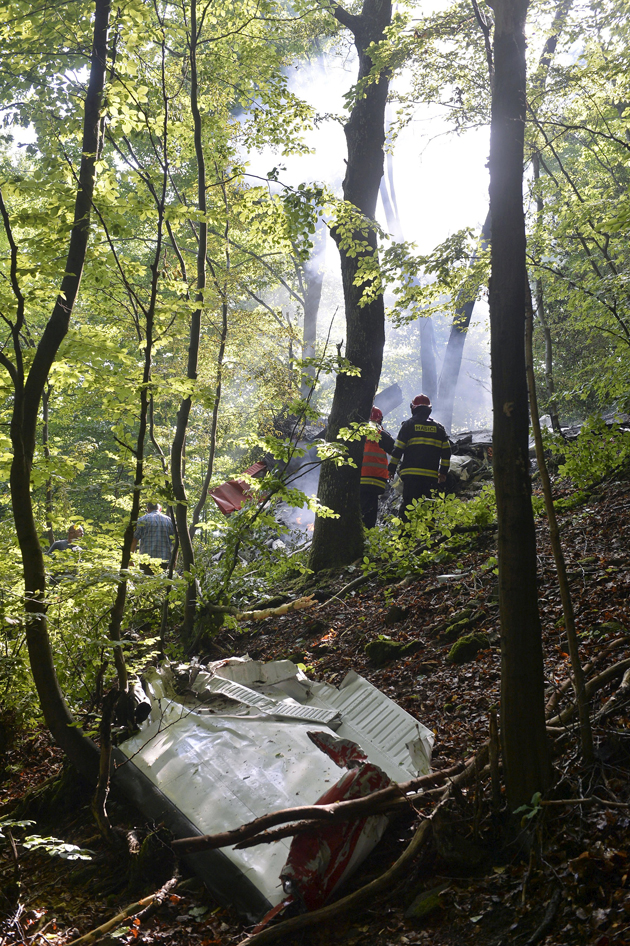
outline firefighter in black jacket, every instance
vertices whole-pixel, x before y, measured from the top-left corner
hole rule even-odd
[[[409,404],[413,415],[403,423],[394,446],[388,470],[392,476],[398,471],[403,483],[403,499],[399,511],[399,516],[403,522],[408,521],[407,510],[413,499],[430,496],[432,489],[445,482],[450,463],[450,444],[444,427],[430,417],[431,407],[430,399],[425,395],[419,395]]]

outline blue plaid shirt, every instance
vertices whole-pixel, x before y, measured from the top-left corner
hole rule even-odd
[[[138,519],[135,534],[139,544],[139,551],[153,558],[163,561],[169,561],[171,557],[171,542],[170,537],[174,534],[171,518],[158,511],[153,511]]]

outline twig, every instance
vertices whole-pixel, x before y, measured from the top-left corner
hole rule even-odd
[[[154,896],[153,902],[135,916],[142,922],[146,922],[160,907],[164,901],[174,890],[179,882],[180,878],[179,870],[177,868],[172,877]]]
[[[604,660],[607,655],[623,643],[627,643],[627,637],[620,637],[610,642],[606,646],[592,661],[584,665],[584,672],[589,673],[599,664]],[[571,678],[566,678],[551,694],[546,705],[546,713],[552,713],[556,708],[561,696],[571,688],[572,684]]]
[[[542,922],[523,946],[534,946],[544,938],[551,928],[557,912],[561,900],[562,892],[558,886],[554,892],[549,903]]]
[[[215,834],[174,840],[171,845],[178,855],[194,853],[204,850],[210,850],[232,845],[253,837],[270,828],[285,823],[306,820],[320,822],[328,822],[363,816],[383,802],[392,800],[417,789],[443,783],[452,776],[464,771],[463,763],[450,768],[401,783],[392,785],[362,798],[348,800],[326,805],[310,805],[276,811],[262,816],[247,824],[232,830]]]
[[[630,669],[625,672],[620,686],[618,689],[595,715],[595,723],[598,723],[614,713],[626,700],[630,694]]]
[[[395,863],[382,875],[370,883],[351,894],[332,904],[315,911],[292,918],[247,937],[238,946],[261,946],[320,923],[331,919],[354,909],[366,901],[370,900],[397,880],[405,873],[409,865],[417,856],[431,834],[431,822],[429,818],[419,825],[410,843]]]
[[[586,697],[590,700],[596,691],[618,676],[623,676],[626,670],[630,669],[630,657],[608,668],[596,677],[587,682],[585,688]],[[559,714],[547,720],[547,724],[551,726],[564,724],[570,720],[576,711],[576,705],[572,704]]]
[[[79,946],[80,943],[86,946],[93,943],[105,934],[123,923],[123,921],[138,913],[144,908],[152,904],[160,892],[159,891],[131,904],[110,920],[94,930],[75,940],[71,941],[70,946]]]

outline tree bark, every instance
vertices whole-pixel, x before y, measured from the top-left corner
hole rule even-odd
[[[421,356],[421,392],[427,395],[433,404],[438,400],[438,380],[435,353],[434,326],[431,317],[420,318]]]
[[[434,413],[436,418],[445,427],[447,434],[451,432],[453,416],[454,402],[466,338],[475,304],[475,300],[471,299],[456,309],[445,353],[440,376],[437,394],[437,408]],[[491,218],[489,210],[481,230],[479,241],[479,248],[481,252],[485,251],[490,243],[491,227]],[[475,262],[476,255],[472,259],[471,264]]]
[[[190,531],[191,542],[194,538],[195,532],[207,499],[208,492],[214,469],[214,464],[216,452],[219,410],[221,402],[224,365],[228,334],[229,319],[228,278],[231,266],[229,201],[225,182],[222,177],[221,186],[226,216],[226,220],[223,237],[224,241],[224,253],[226,278],[221,288],[215,275],[215,286],[222,300],[221,307],[221,327],[219,333],[219,347],[217,357],[215,392],[210,434],[210,445],[207,465],[201,492],[193,513]]]
[[[317,326],[318,315],[321,299],[324,276],[324,262],[328,229],[323,220],[319,221],[314,238],[313,247],[310,259],[301,266],[300,278],[303,302],[303,334],[302,359],[314,359],[316,354]],[[302,378],[300,386],[300,397],[305,400],[309,397],[314,387],[317,369],[315,364],[310,364],[302,368]]]
[[[535,792],[544,791],[550,782],[551,772],[544,717],[544,683],[540,619],[537,600],[536,545],[529,473],[528,440],[529,425],[524,342],[526,289],[525,282],[525,229],[522,194],[526,75],[524,32],[527,6],[526,0],[493,0],[496,21],[494,43],[495,82],[493,88],[490,158],[490,207],[492,222],[490,305],[493,409],[494,413],[493,458],[498,518],[499,597],[501,622],[501,733],[508,804],[513,808],[530,801]]]
[[[548,408],[553,430],[560,434],[561,430],[555,393],[555,386],[553,370],[553,346],[551,334],[545,315],[543,276],[539,275],[535,281],[536,313],[542,328],[545,342],[545,375],[548,398]],[[536,199],[537,215],[540,227],[543,221],[544,204],[539,185],[540,177],[540,155],[536,150],[532,157],[534,184],[536,188]]]
[[[52,390],[52,385],[48,382],[42,392],[42,443],[44,456],[49,469],[45,487],[45,512],[47,532],[47,538],[50,546],[55,542],[52,518],[52,477],[50,473],[50,464],[51,456],[49,438],[49,403]]]
[[[593,742],[588,703],[585,693],[585,677],[579,654],[579,647],[575,624],[575,617],[553,499],[551,484],[546,464],[540,424],[533,361],[533,317],[531,294],[527,285],[526,316],[526,361],[532,424],[535,442],[537,459],[544,497],[552,549],[557,572],[568,646],[573,673],[573,683],[580,724],[581,746],[582,758],[586,764],[592,764],[594,756]]]
[[[329,442],[337,441],[340,428],[368,420],[380,377],[384,340],[384,306],[382,294],[361,307],[362,287],[354,284],[361,256],[350,255],[343,247],[340,233],[336,230],[333,235],[339,247],[346,316],[346,359],[362,372],[359,377],[338,373],[327,433]],[[314,571],[350,563],[363,553],[363,530],[359,501],[360,471],[364,441],[353,441],[348,444],[348,458],[354,465],[337,466],[330,461],[323,462],[320,476],[318,498],[321,503],[334,511],[340,518],[316,517],[310,562]],[[374,219],[380,183],[383,173],[384,119],[389,79],[382,73],[377,82],[371,82],[355,100],[345,131],[348,150],[347,168],[343,184],[344,199],[370,221]],[[352,31],[359,59],[359,81],[368,76],[373,66],[367,51],[371,43],[379,41],[391,20],[391,0],[364,0],[361,15],[351,15],[338,6],[333,11],[338,20]],[[363,254],[377,257],[377,243],[375,231],[370,229],[359,238],[366,243]]]
[[[39,405],[52,363],[67,332],[70,318],[79,290],[90,231],[90,220],[97,159],[101,143],[100,115],[105,82],[110,4],[109,0],[95,0],[94,26],[88,87],[85,99],[81,161],[79,171],[73,221],[64,273],[58,297],[35,353],[30,370],[25,374],[20,345],[20,333],[25,317],[23,298],[17,282],[17,248],[13,240],[6,208],[2,204],[2,215],[11,251],[12,284],[17,304],[15,321],[12,328],[15,364],[3,356],[2,363],[11,376],[14,386],[14,404],[11,423],[11,436],[13,451],[10,482],[14,521],[21,552],[25,589],[26,634],[31,670],[45,720],[55,740],[79,770],[93,778],[98,769],[98,750],[76,725],[66,704],[57,679],[48,632],[45,595],[46,581],[43,558],[34,517],[30,487]]]
[[[202,121],[199,106],[199,97],[197,55],[198,32],[197,17],[197,0],[191,0],[191,8],[189,34],[190,80],[190,103],[194,127],[194,143],[197,172],[198,207],[201,217],[198,226],[199,238],[197,252],[197,301],[199,305],[191,316],[187,370],[187,378],[193,381],[197,379],[202,310],[206,285],[206,266],[208,231],[206,216],[207,211],[205,162],[202,135]],[[194,551],[188,527],[188,503],[184,481],[184,453],[186,432],[192,404],[192,396],[182,398],[177,416],[176,429],[171,452],[171,473],[173,490],[176,501],[174,510],[185,573],[190,573],[194,567]],[[196,582],[190,578],[186,591],[183,630],[188,640],[192,637],[196,605]]]

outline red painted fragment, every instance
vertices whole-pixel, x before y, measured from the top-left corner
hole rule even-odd
[[[300,900],[308,910],[314,910],[323,905],[336,888],[368,854],[379,840],[386,824],[385,816],[372,816],[358,820],[320,827],[316,831],[295,836],[292,842],[287,861],[281,872],[281,878],[285,891]],[[318,799],[316,804],[326,805],[334,802],[367,796],[393,784],[384,771],[369,761],[359,746],[346,739],[339,739],[326,733],[308,733],[312,741],[336,763],[351,768],[341,779]]]
[[[223,514],[227,516],[241,508],[246,500],[252,496],[251,486],[243,480],[237,479],[229,481],[210,491],[210,494]],[[265,471],[267,467],[264,461],[258,461],[243,472],[247,475],[256,476]]]

